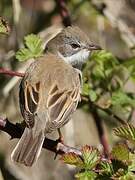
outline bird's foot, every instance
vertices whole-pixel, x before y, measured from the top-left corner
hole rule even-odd
[[[63,145],[64,143],[64,139],[60,129],[58,129],[58,132],[59,136],[58,141],[62,143]]]

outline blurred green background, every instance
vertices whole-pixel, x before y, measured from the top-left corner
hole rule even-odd
[[[104,49],[112,52],[112,54],[122,63],[128,59],[134,59],[135,51],[134,52],[135,44],[135,0],[120,0],[116,1],[112,0],[66,0],[66,6],[69,11],[71,19],[74,25],[77,25],[88,34],[92,41],[100,45]],[[15,52],[23,46],[23,39],[25,35],[32,33],[38,34],[43,40],[45,45],[48,40],[61,30],[63,26],[62,20],[59,12],[58,1],[52,0],[14,0],[10,1],[6,0],[0,0],[0,16],[7,20],[11,31],[8,35],[0,34],[0,67],[21,72],[25,72],[25,70],[31,61],[25,62],[18,62],[15,58]],[[0,132],[0,180],[15,180],[19,179],[24,180],[38,180],[72,180],[76,171],[73,167],[67,165],[59,161],[59,157],[54,161],[54,154],[46,150],[42,150],[42,153],[37,163],[31,169],[11,162],[10,155],[17,142],[16,138],[11,141],[9,136],[3,132]],[[102,149],[99,140],[95,123],[90,113],[86,109],[88,108],[79,108],[74,114],[73,121],[71,121],[62,129],[65,143],[71,146],[79,147],[86,144],[92,145]],[[17,77],[11,77],[0,74],[0,116],[4,117],[8,117],[11,122],[21,122],[22,118],[20,114],[18,99],[18,92],[20,79]],[[117,122],[114,122],[103,114],[104,120],[103,125],[110,147],[117,139],[112,134],[112,127],[116,126]],[[128,80],[124,87],[129,92],[134,92],[135,88],[134,83]],[[117,114],[123,119],[127,118],[125,114],[118,112]],[[58,135],[55,133],[50,135],[50,137],[56,139]],[[89,69],[86,68],[83,73],[87,76],[86,72],[90,71],[90,66]],[[134,123],[134,112],[133,110],[131,118]],[[100,101],[101,104],[105,103]]]

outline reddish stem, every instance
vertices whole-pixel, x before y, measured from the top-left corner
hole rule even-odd
[[[9,76],[13,76],[24,77],[24,73],[16,72],[14,71],[1,68],[0,67],[0,72],[1,74],[5,74]]]
[[[103,125],[103,121],[102,120],[98,114],[97,110],[90,101],[89,104],[89,106],[92,113],[92,115],[94,119],[98,133],[99,139],[100,139],[100,143],[102,144],[104,152],[104,154],[107,158],[109,155],[109,145],[105,132]]]

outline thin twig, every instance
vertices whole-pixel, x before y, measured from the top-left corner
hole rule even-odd
[[[97,129],[99,138],[100,139],[100,143],[102,144],[104,152],[104,154],[107,158],[109,155],[109,143],[108,143],[106,135],[104,130],[103,123],[103,122],[99,115],[98,116],[97,108],[95,108],[91,102],[89,102],[89,106],[92,113],[92,115],[94,119]]]
[[[14,71],[1,68],[0,69],[0,74],[4,74],[10,76],[14,76],[23,77],[24,75],[24,73],[16,72]]]
[[[106,113],[108,113],[106,114],[114,118],[121,124],[126,124],[126,120],[121,119],[121,118],[114,114],[113,113],[110,109],[105,109],[101,107],[96,104],[92,103],[92,105],[96,110],[96,108],[105,112]],[[85,96],[81,95],[82,105],[86,103],[88,104],[89,100],[89,98]]]
[[[101,118],[98,114],[97,110],[99,109],[105,112],[112,117],[114,117],[117,121],[118,119],[118,122],[122,124],[126,124],[126,122],[116,115],[112,113],[109,109],[104,109],[95,104],[90,101],[88,97],[81,95],[82,103],[83,104],[87,103],[88,105],[89,103],[90,112],[91,112],[95,122],[97,129],[99,138],[104,150],[104,153],[108,158],[109,154],[109,143],[108,143],[106,135],[104,130],[103,123],[102,119]]]
[[[78,155],[81,155],[81,151],[80,150],[66,145],[62,143],[58,140],[53,140],[46,138],[45,139],[43,144],[43,148],[48,149],[48,150],[60,155],[64,154],[65,153],[73,152]],[[22,123],[18,123],[14,124],[12,123],[7,119],[0,118],[0,130],[5,132],[11,136],[11,139],[18,138],[20,138],[24,130],[25,126],[24,122]]]

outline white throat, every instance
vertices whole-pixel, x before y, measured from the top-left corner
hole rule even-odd
[[[86,50],[87,49],[82,49],[82,50],[73,55],[66,57],[65,57],[59,52],[58,51],[58,56],[62,58],[65,62],[69,63],[73,66],[77,68],[82,66],[82,65],[87,59],[89,57],[90,51]],[[76,67],[77,66],[79,67]]]

